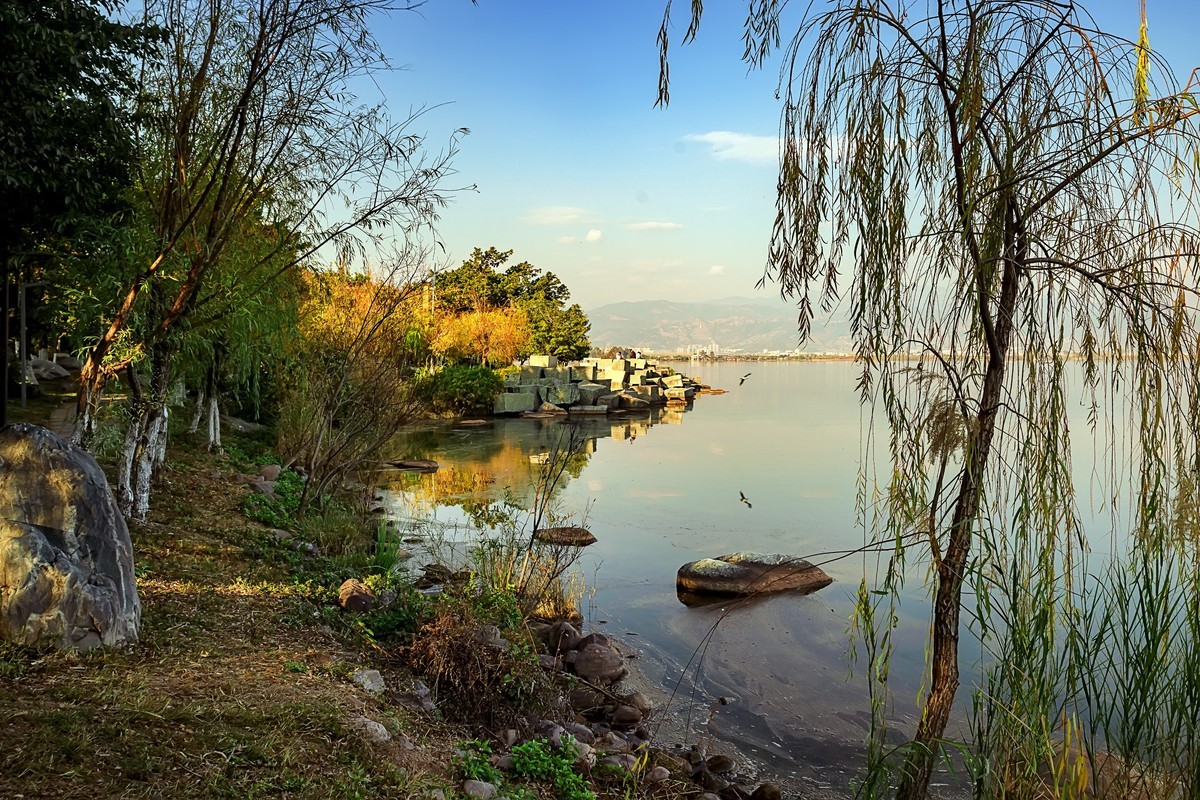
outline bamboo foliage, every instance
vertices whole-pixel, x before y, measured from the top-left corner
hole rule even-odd
[[[860,595],[858,617],[868,653],[887,659],[891,646],[889,619],[907,575],[925,575],[932,595],[928,666],[916,729],[898,751],[886,746],[889,701],[876,700],[865,796],[925,797],[936,760],[964,751],[978,796],[1071,797],[1100,782],[1100,760],[1156,798],[1195,784],[1194,725],[1168,728],[1195,688],[1194,660],[1172,650],[1200,643],[1161,635],[1171,625],[1185,637],[1195,631],[1195,547],[1197,347],[1197,257],[1200,252],[1200,109],[1194,96],[1195,74],[1184,86],[1170,86],[1171,70],[1151,52],[1145,20],[1137,42],[1106,33],[1072,0],[840,1],[829,10],[809,10],[783,52],[779,91],[783,102],[777,207],[764,276],[797,304],[801,336],[821,312],[848,305],[859,364],[861,400],[888,433],[883,442],[868,425],[858,513],[871,542],[894,545]],[[973,679],[973,740],[955,744],[947,730],[959,682],[959,639],[968,632],[982,644],[981,678]],[[758,65],[776,47],[783,3],[749,2],[747,61]],[[1112,565],[1090,555],[1080,493],[1103,499]],[[1093,446],[1092,485],[1077,487],[1072,465],[1082,440]],[[886,688],[886,668],[871,664],[872,697]],[[1074,426],[1070,411],[1082,397],[1088,423]],[[1143,701],[1160,711],[1138,716],[1130,710]],[[703,9],[693,3],[690,37]]]

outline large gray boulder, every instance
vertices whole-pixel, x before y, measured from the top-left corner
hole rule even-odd
[[[36,378],[40,381],[46,381],[60,379],[69,377],[70,373],[62,366],[56,363],[46,359],[35,357],[30,359],[29,367]]]
[[[16,424],[0,430],[0,586],[7,587],[0,594],[0,638],[34,646],[84,649],[136,641],[141,621],[141,607],[136,588],[130,535],[103,473],[91,455],[48,430],[28,424]]]
[[[688,592],[733,595],[743,595],[790,590],[809,592],[815,591],[832,583],[832,578],[818,567],[803,559],[778,554],[734,553],[711,559],[703,559],[683,565],[677,572],[677,588]]]

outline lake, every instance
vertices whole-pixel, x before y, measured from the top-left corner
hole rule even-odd
[[[675,592],[675,571],[685,562],[737,551],[779,552],[803,557],[861,547],[864,536],[854,517],[863,415],[854,387],[858,368],[851,362],[759,363],[674,363],[676,369],[728,394],[697,397],[691,410],[581,419],[588,456],[576,475],[566,474],[556,496],[558,508],[579,518],[599,541],[584,550],[580,568],[593,591],[584,602],[589,625],[622,639],[637,651],[641,675],[674,699],[663,718],[676,737],[712,735],[754,760],[768,776],[844,791],[860,763],[870,716],[863,671],[847,658],[853,597],[865,568],[873,574],[875,557],[816,558],[836,582],[812,596],[778,595],[739,604],[689,608],[680,603]],[[537,469],[568,427],[558,420],[505,419],[474,427],[443,426],[409,433],[406,456],[436,459],[445,468],[394,487],[386,493],[393,516],[463,523],[467,517],[458,503],[501,499],[528,503]],[[914,597],[906,598],[892,673],[899,730],[910,733],[916,723],[914,703],[923,669],[927,606],[917,580]]]

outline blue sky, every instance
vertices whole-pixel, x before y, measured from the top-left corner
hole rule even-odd
[[[477,188],[455,193],[437,228],[447,264],[455,267],[475,246],[515,250],[513,257],[558,274],[585,308],[628,299],[704,300],[753,293],[762,271],[773,213],[779,104],[774,95],[779,59],[752,73],[740,60],[743,2],[708,2],[698,41],[679,47],[690,4],[676,0],[671,55],[671,103],[667,109],[654,108],[658,74],[656,39],[662,13],[662,0],[479,0],[432,0],[417,11],[381,17],[376,31],[386,55],[401,69],[383,76],[379,83],[395,116],[427,106],[416,126],[434,147],[446,142],[454,128],[467,127],[451,184]],[[1199,0],[1148,0],[1151,43],[1182,75],[1200,62],[1200,51],[1187,43],[1200,27]],[[1134,38],[1139,20],[1138,0],[1101,0],[1088,6],[1105,29]],[[802,2],[789,15],[798,18]]]

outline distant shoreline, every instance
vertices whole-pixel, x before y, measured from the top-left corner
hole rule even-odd
[[[836,354],[832,353],[787,355],[755,354],[741,354],[733,356],[716,356],[693,357],[677,354],[657,354],[646,351],[644,356],[662,362],[670,362],[674,363],[695,361],[711,363],[760,362],[768,361],[789,362],[831,362],[854,361],[857,357],[853,354]]]

